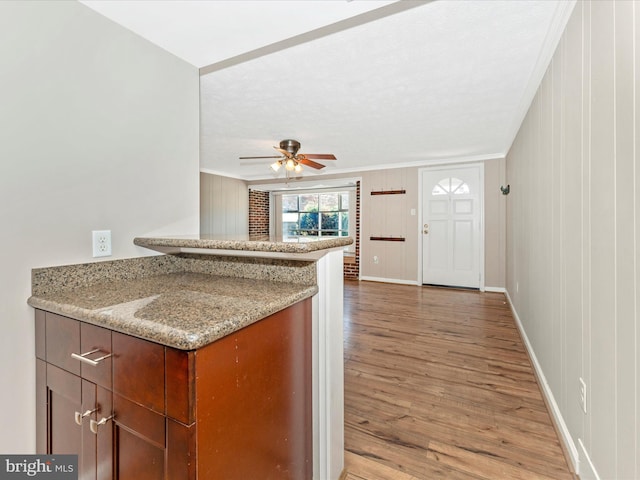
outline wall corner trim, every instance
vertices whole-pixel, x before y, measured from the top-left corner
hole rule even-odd
[[[538,360],[510,296],[508,290],[505,290],[505,294],[515,320],[517,327],[524,342],[528,355],[532,362],[535,373],[545,399],[553,417],[554,422],[560,436],[560,440],[564,445],[563,449],[574,470],[574,472],[582,477],[582,473],[580,470],[580,457],[579,452],[566,424],[559,407],[551,390]],[[598,478],[597,475],[592,478]]]

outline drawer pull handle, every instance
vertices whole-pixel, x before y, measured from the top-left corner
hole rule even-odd
[[[97,434],[98,432],[98,427],[102,425],[106,424],[106,422],[114,418],[115,414],[110,415],[112,416],[107,417],[103,417],[100,421],[96,421],[92,419],[90,422],[90,429],[92,433]]]
[[[88,355],[90,355],[100,351],[100,349],[94,349],[94,350],[81,354],[71,353],[71,357],[80,361],[88,364],[93,366],[97,366],[101,361],[112,356],[112,353],[107,354],[95,359],[88,358]]]
[[[99,407],[92,410],[87,410],[83,413],[77,412],[76,410],[75,415],[75,421],[78,425],[82,425],[83,419],[85,417],[86,417],[99,410]]]

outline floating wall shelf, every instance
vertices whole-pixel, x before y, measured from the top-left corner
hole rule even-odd
[[[402,194],[406,194],[406,190],[402,189],[403,190],[391,190],[375,191],[371,191],[371,195],[385,195]]]
[[[370,239],[372,241],[387,241],[404,242],[406,238],[402,237],[393,237],[375,236],[371,236]]]

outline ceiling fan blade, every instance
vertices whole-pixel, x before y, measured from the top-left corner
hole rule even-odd
[[[336,157],[332,154],[303,154],[306,158],[322,160],[336,160]]]
[[[298,157],[299,164],[300,163],[315,169],[321,169],[325,167],[326,166],[316,162],[315,162],[306,158],[300,158],[304,156],[300,155]]]
[[[275,158],[283,158],[280,156],[252,156],[250,157],[239,157],[239,159],[258,159]]]
[[[293,156],[293,154],[289,152],[288,151],[274,146],[273,148],[280,152],[288,158],[292,158]]]

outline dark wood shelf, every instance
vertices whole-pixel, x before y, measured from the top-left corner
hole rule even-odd
[[[406,194],[406,190],[402,189],[403,190],[389,190],[375,191],[371,191],[371,195],[387,195],[402,194]]]
[[[370,239],[372,241],[387,241],[404,242],[406,238],[402,237],[395,237],[375,236],[371,236]]]

